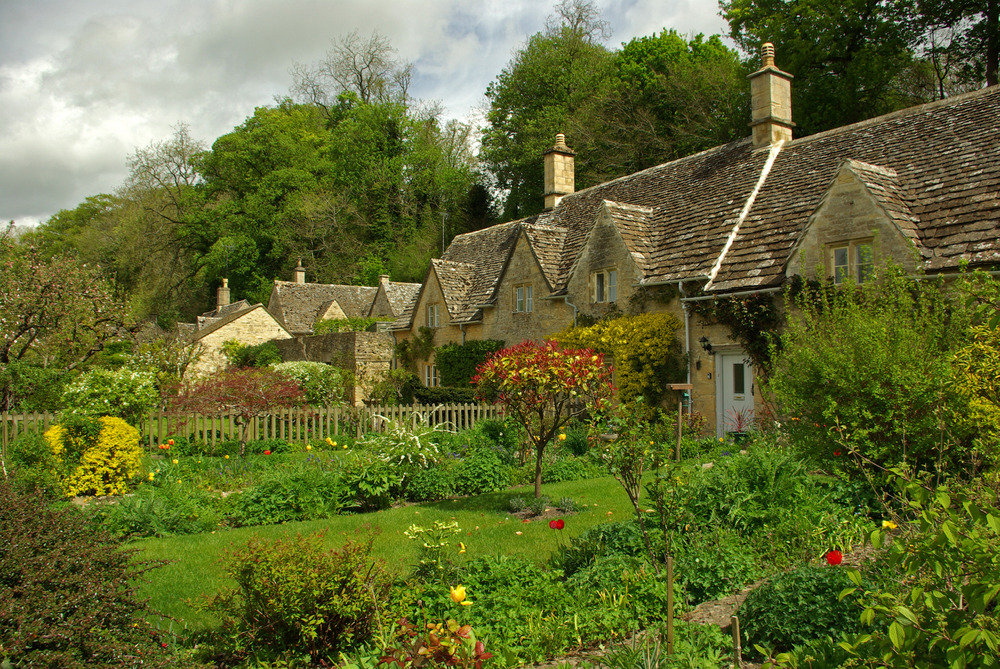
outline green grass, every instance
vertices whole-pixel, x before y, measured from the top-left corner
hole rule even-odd
[[[548,558],[560,540],[565,541],[600,523],[631,518],[632,509],[620,485],[611,477],[544,485],[542,493],[554,501],[567,496],[585,507],[580,513],[566,517],[566,528],[560,532],[550,529],[545,519],[527,523],[506,513],[508,499],[515,497],[531,498],[533,490],[528,486],[482,496],[395,508],[375,513],[339,516],[331,519],[267,526],[221,530],[212,533],[140,540],[134,543],[140,559],[165,560],[167,564],[146,574],[140,585],[140,593],[149,599],[153,610],[177,620],[180,625],[193,629],[202,629],[213,624],[213,617],[192,607],[192,601],[233,585],[225,572],[226,554],[243,549],[251,536],[272,539],[323,531],[330,546],[339,545],[355,533],[375,528],[374,554],[384,560],[390,574],[401,577],[409,574],[416,560],[417,546],[402,535],[411,524],[428,525],[434,521],[456,519],[463,531],[455,541],[463,541],[467,547],[466,559],[499,554],[522,556],[542,561]]]

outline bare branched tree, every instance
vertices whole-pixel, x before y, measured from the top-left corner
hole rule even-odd
[[[612,35],[609,22],[601,18],[601,13],[594,3],[589,0],[561,0],[553,9],[553,14],[549,16],[546,22],[546,32],[551,35],[561,33],[565,31],[588,42],[604,41]]]

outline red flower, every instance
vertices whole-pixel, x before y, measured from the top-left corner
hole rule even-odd
[[[826,559],[829,565],[834,566],[841,564],[843,560],[843,555],[841,551],[837,550],[830,550],[826,555]]]
[[[175,443],[173,439],[169,439],[167,443],[167,444],[171,446]]]
[[[841,451],[839,450],[835,450],[833,453],[834,456],[838,456],[838,458],[841,454]]]
[[[265,450],[264,453],[264,455],[270,455],[271,453],[271,451],[269,450]]]
[[[563,519],[558,519],[550,521],[549,526],[551,529],[560,530],[564,529],[565,523]]]

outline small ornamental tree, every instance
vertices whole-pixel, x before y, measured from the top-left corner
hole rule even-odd
[[[298,407],[304,404],[304,394],[298,382],[271,369],[239,368],[222,372],[182,390],[172,402],[172,409],[179,413],[195,412],[199,413],[228,412],[235,414],[237,422],[241,427],[241,441],[240,456],[244,454],[250,425],[259,417],[280,409]]]
[[[516,346],[500,350],[479,366],[473,381],[481,398],[497,402],[524,427],[536,455],[535,478],[535,497],[539,498],[542,478],[542,458],[545,447],[567,422],[586,413],[607,408],[614,393],[611,369],[604,366],[603,355],[589,349],[563,349],[556,342],[537,343],[526,341]]]

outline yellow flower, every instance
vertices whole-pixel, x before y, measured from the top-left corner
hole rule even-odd
[[[335,446],[336,445],[332,440],[331,438],[327,437],[325,440],[326,443],[331,446]]]
[[[148,475],[148,479],[153,482],[155,474],[152,472],[151,471]]]
[[[224,454],[224,459],[230,459],[230,457],[227,453],[225,456]]]
[[[458,545],[459,550],[459,554],[463,554],[466,552],[466,548],[463,542],[459,542]]]
[[[172,462],[172,464],[176,465],[179,464],[179,460],[177,459],[173,459]]]
[[[882,520],[882,528],[885,529],[893,530],[897,528],[897,524],[892,521],[888,520]]]
[[[306,445],[305,449],[306,451],[310,451],[312,450],[312,446],[310,445]]]
[[[565,441],[566,439],[567,438],[565,433],[560,433],[558,439],[561,441]]]
[[[454,602],[464,606],[468,606],[472,604],[472,602],[466,600],[466,591],[465,586],[459,585],[457,586],[450,586],[450,597]]]
[[[342,445],[342,449],[346,450],[348,448],[347,444],[343,444],[345,445]],[[336,445],[336,441],[335,444],[333,445]]]

